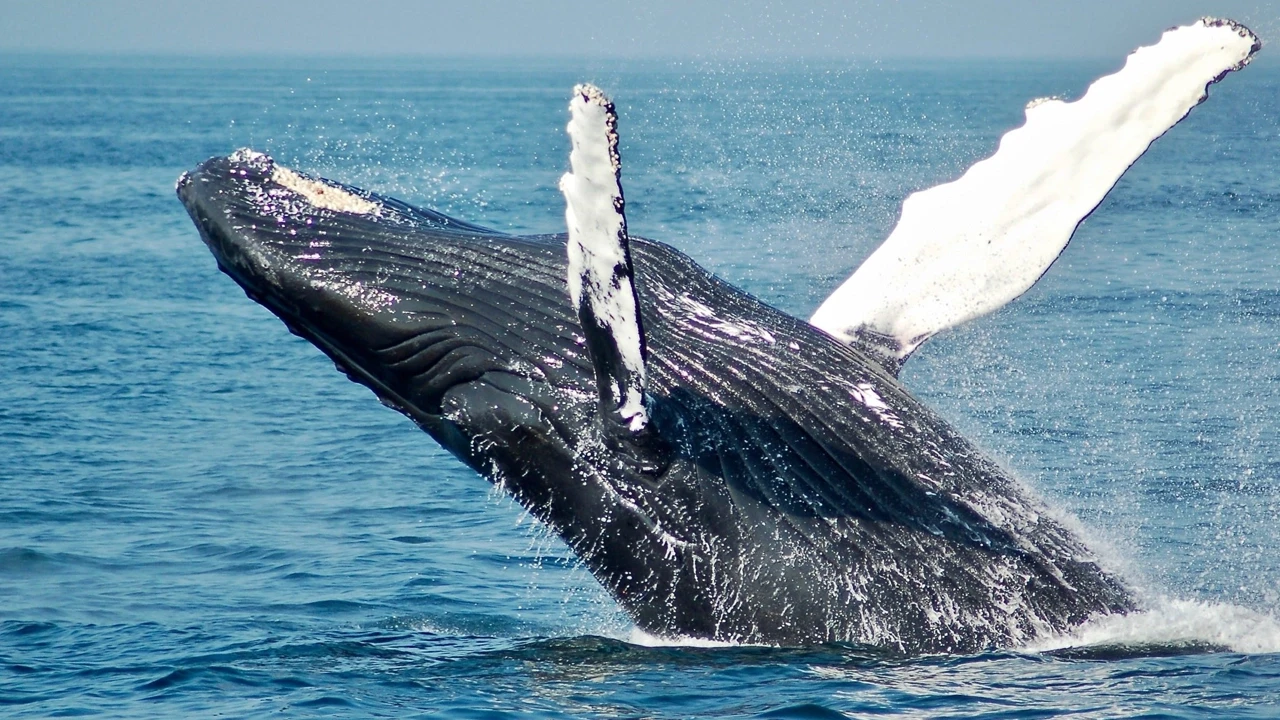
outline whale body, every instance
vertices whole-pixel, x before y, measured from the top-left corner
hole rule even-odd
[[[615,117],[603,96],[575,89],[573,173],[561,183],[569,202],[569,233],[516,237],[282,166],[267,155],[247,150],[208,160],[179,179],[177,192],[219,266],[254,299],[473,469],[509,493],[564,541],[642,630],[655,635],[790,645],[839,641],[864,643],[906,652],[971,652],[1064,632],[1092,617],[1135,610],[1133,593],[1052,510],[910,394],[895,375],[910,352],[934,332],[992,308],[961,307],[976,292],[951,276],[921,287],[955,286],[955,296],[929,295],[946,310],[898,322],[899,315],[864,303],[852,321],[838,303],[823,305],[826,322],[797,320],[720,280],[668,245],[628,234],[623,216]],[[1131,159],[1107,180],[1099,195],[1071,214],[1065,237],[1052,236],[1031,261],[1016,255],[1000,276],[1030,286],[1062,249],[1079,219],[1099,201]],[[1201,22],[1203,31],[1225,28],[1253,44],[1198,82],[1200,89],[1128,143],[1141,150],[1203,98],[1204,86],[1253,55],[1257,40],[1236,26]],[[908,240],[884,245],[901,256]]]
[[[848,639],[915,652],[962,651],[1007,644],[1077,625],[1092,614],[1127,611],[1133,604],[1122,584],[1043,505],[859,351],[719,280],[669,245],[632,238],[639,308],[646,330],[651,418],[663,444],[637,450],[613,448],[597,422],[596,384],[578,318],[568,300],[564,236],[518,237],[500,234],[373,195],[324,184],[369,204],[365,214],[336,212],[313,205],[276,180],[276,164],[267,156],[245,153],[208,161],[182,179],[177,190],[221,268],[297,333],[327,353],[342,370],[417,423],[457,457],[510,493],[567,543],[642,629],[651,633],[794,645]]]

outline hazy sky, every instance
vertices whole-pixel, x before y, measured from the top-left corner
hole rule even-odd
[[[642,2],[608,2],[584,0],[421,0],[376,0],[343,2],[321,0],[0,0],[0,50],[206,54],[375,55],[564,55],[746,57],[761,55],[814,56],[1114,56],[1155,40],[1162,29],[1206,15],[1232,17],[1253,27],[1265,40],[1280,36],[1280,0],[852,0],[782,1],[649,0]]]

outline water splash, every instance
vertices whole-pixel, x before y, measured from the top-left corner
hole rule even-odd
[[[1089,622],[1067,634],[1034,643],[1023,649],[1035,652],[1046,652],[1074,648],[1116,646],[1203,646],[1228,649],[1237,653],[1255,654],[1280,652],[1280,620],[1247,608],[1227,603],[1164,599],[1147,611],[1120,616],[1103,617]]]
[[[680,636],[676,637],[664,637],[651,634],[632,626],[625,638],[621,637],[617,638],[623,640],[630,644],[645,647],[679,647],[702,648],[725,648],[745,646],[754,646],[750,644]]]

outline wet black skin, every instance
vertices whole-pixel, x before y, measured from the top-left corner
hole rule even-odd
[[[270,158],[246,155],[212,159],[179,180],[178,193],[219,265],[256,300],[332,358],[345,373],[414,421],[458,458],[509,492],[567,543],[635,621],[648,633],[792,645],[848,640],[908,652],[969,652],[1068,629],[1092,616],[1134,609],[1130,593],[1037,499],[909,394],[892,375],[861,353],[709,275],[683,254],[663,244],[632,237],[631,252],[646,341],[651,433],[636,442],[601,420],[593,367],[567,289],[564,235],[516,238],[350,188],[377,209],[361,214],[324,209],[274,180]]]

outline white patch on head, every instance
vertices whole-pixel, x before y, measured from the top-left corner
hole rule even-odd
[[[343,189],[316,179],[309,178],[277,164],[274,168],[271,177],[273,181],[303,197],[314,207],[339,212],[366,215],[370,214],[377,215],[380,208],[377,204]]]
[[[1205,18],[1191,25],[1166,31],[1158,44],[1136,50],[1120,71],[1095,81],[1080,100],[1068,103],[1050,97],[1027,104],[1025,125],[1004,135],[995,154],[970,167],[960,179],[909,196],[903,204],[900,221],[886,241],[818,308],[809,322],[846,343],[867,332],[895,340],[900,361],[931,335],[997,309],[1029,289],[1062,252],[1079,222],[1097,206],[1122,174],[1152,143],[1206,97],[1208,84],[1247,64],[1260,43],[1250,31],[1232,22]]]

